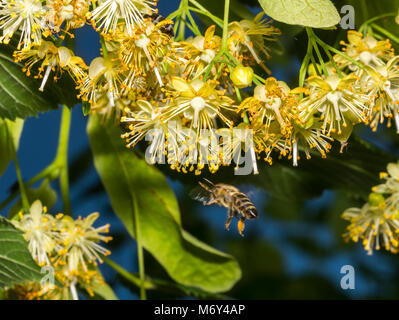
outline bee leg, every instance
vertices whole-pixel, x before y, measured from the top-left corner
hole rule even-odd
[[[237,226],[239,234],[243,237],[244,237],[243,231],[245,227],[244,221],[245,223],[245,218],[243,218],[241,217],[238,222]]]
[[[217,203],[217,199],[216,199],[213,197],[210,198],[212,199],[208,199],[210,200],[206,202],[205,205],[211,205]]]
[[[233,216],[229,216],[226,221],[225,226],[226,231],[229,231],[230,225],[232,221]]]
[[[228,216],[225,224],[225,228],[228,232],[229,230],[229,228],[232,220],[234,216],[233,211],[231,207],[231,205],[228,209]]]

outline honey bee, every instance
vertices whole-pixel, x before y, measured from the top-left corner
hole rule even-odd
[[[235,187],[231,185],[219,183],[220,184],[214,184],[210,181],[204,178],[204,182],[199,182],[200,187],[193,190],[190,195],[194,199],[200,201],[205,205],[217,204],[228,209],[227,219],[225,225],[225,229],[229,230],[230,225],[234,217],[238,219],[238,223],[237,227],[240,235],[243,236],[243,231],[245,227],[244,220],[258,218],[258,213],[256,207],[248,197],[247,195],[241,192]]]

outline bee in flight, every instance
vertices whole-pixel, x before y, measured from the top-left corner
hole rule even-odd
[[[219,183],[220,184],[214,184],[210,181],[204,178],[204,182],[199,182],[199,187],[193,190],[190,195],[194,199],[200,201],[205,205],[217,204],[226,207],[228,210],[227,219],[225,225],[226,230],[229,230],[230,225],[234,217],[238,219],[237,229],[241,236],[243,236],[243,231],[245,226],[244,222],[248,219],[254,219],[258,218],[258,213],[256,208],[247,195],[241,192],[235,187],[231,185]]]

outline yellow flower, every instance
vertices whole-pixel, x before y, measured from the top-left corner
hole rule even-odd
[[[263,19],[264,13],[260,12],[253,20],[243,20],[239,22],[232,22],[229,26],[229,39],[228,41],[229,49],[234,56],[241,62],[245,60],[250,60],[251,57],[268,72],[270,72],[265,66],[259,54],[262,53],[268,58],[270,57],[269,52],[270,50],[266,47],[265,41],[275,41],[275,37],[281,34],[280,30],[271,25],[271,21],[267,21],[267,18]]]
[[[92,295],[94,283],[101,284],[102,278],[97,269],[97,261],[102,262],[101,255],[107,255],[111,253],[98,243],[107,242],[113,239],[103,234],[109,232],[109,224],[97,228],[93,225],[100,215],[94,212],[85,218],[74,220],[69,216],[61,214],[54,216],[47,214],[47,210],[38,199],[31,206],[29,213],[23,215],[19,213],[19,220],[12,220],[13,225],[24,232],[24,237],[28,242],[28,248],[36,262],[40,265],[47,265],[53,268],[55,278],[58,282],[57,284],[47,283],[43,286],[36,284],[28,283],[18,287],[13,291],[19,298],[36,299],[69,299],[69,293],[60,283],[69,289],[73,299],[79,299],[76,287],[78,285]]]
[[[384,179],[385,181],[384,183],[377,186],[373,187],[373,191],[375,192],[387,194],[391,194],[397,192],[399,192],[399,164],[395,163],[389,163],[387,166],[387,172],[384,172],[380,174],[381,179]]]
[[[36,282],[30,282],[20,285],[16,285],[12,288],[5,291],[5,296],[12,300],[16,299],[21,300],[69,300],[68,295],[65,295],[65,292],[62,287],[61,287],[47,283],[43,284]]]
[[[367,68],[368,74],[362,78],[362,86],[364,91],[369,93],[368,94],[370,101],[372,115],[372,119],[370,125],[375,132],[378,128],[378,124],[384,122],[384,118],[388,118],[388,127],[390,127],[391,118],[394,118],[396,125],[397,131],[399,134],[399,115],[398,111],[399,105],[399,56],[395,56],[384,65],[373,68]]]
[[[390,211],[395,211],[399,209],[399,164],[395,163],[389,163],[387,166],[387,172],[381,173],[380,177],[385,180],[385,182],[372,188],[373,192],[384,194],[388,196],[385,201],[386,202],[386,206]]]
[[[285,134],[289,131],[290,125],[291,112],[294,107],[290,95],[290,89],[285,82],[275,80],[277,79],[271,77],[266,80],[265,85],[258,85],[254,91],[254,96],[246,99],[240,105],[239,110],[247,111],[249,114],[251,122],[256,122],[265,125],[266,130],[269,128],[273,121],[277,121],[280,126],[281,133]]]
[[[222,40],[219,36],[215,35],[215,26],[210,26],[205,32],[204,36],[197,36],[193,38],[189,38],[185,41],[174,43],[174,46],[176,51],[185,63],[180,63],[181,72],[184,77],[189,79],[196,78],[203,73],[204,69],[212,62],[221,48]],[[217,72],[220,61],[217,61],[213,66],[211,71],[214,76]]]
[[[16,31],[21,31],[17,48],[24,50],[29,49],[34,44],[39,45],[42,39],[42,34],[49,31],[44,25],[44,20],[45,10],[40,0],[3,0],[0,5],[0,28],[3,32],[3,34],[0,38],[0,42],[3,43],[8,44]]]
[[[74,300],[79,300],[77,289],[77,285],[79,288],[84,290],[92,297],[95,295],[93,290],[106,284],[98,270],[94,265],[90,265],[88,269],[84,270],[80,265],[78,270],[71,272],[68,268],[68,266],[64,266],[58,267],[55,271],[55,276],[59,282],[64,286],[59,289],[63,290],[60,293],[57,287],[49,292],[53,295],[59,295],[54,297],[57,299],[70,300],[71,298]],[[63,289],[65,288],[69,288],[69,292]]]
[[[254,174],[258,174],[257,159],[255,151],[255,147],[253,130],[250,125],[245,123],[241,123],[233,128],[223,128],[216,131],[221,138],[220,145],[220,157],[223,165],[229,165],[231,161],[234,161],[236,164],[235,170],[237,170],[240,164],[242,156],[242,152],[251,152],[252,164],[254,170]]]
[[[169,102],[164,114],[164,121],[167,122],[175,117],[179,115],[191,123],[191,127],[198,130],[203,129],[211,129],[215,127],[214,122],[217,117],[230,127],[233,122],[225,116],[224,112],[229,110],[232,111],[236,109],[233,106],[233,100],[223,94],[225,93],[216,89],[217,82],[212,80],[205,82],[199,79],[191,81],[187,81],[178,77],[172,77],[170,84],[171,88],[169,95]]]
[[[289,137],[285,139],[287,144],[291,146],[289,158],[293,157],[292,158],[294,167],[298,165],[298,160],[300,160],[299,151],[301,148],[304,151],[307,159],[311,159],[311,151],[314,150],[318,151],[321,154],[322,158],[326,158],[326,153],[328,153],[332,147],[330,143],[333,139],[323,133],[323,129],[321,129],[321,124],[317,118],[312,117],[304,124],[303,124],[297,120],[293,122],[293,129]]]
[[[90,7],[90,2],[85,0],[47,0],[46,3],[48,10],[46,14],[46,19],[47,23],[51,26],[51,29],[58,33],[61,31],[62,26],[66,31],[72,28],[78,28],[83,27],[86,21],[86,15],[88,14]]]
[[[29,76],[31,73],[31,68],[35,66],[37,63],[41,63],[38,69],[39,73],[35,78],[43,78],[39,91],[43,91],[45,86],[52,71],[56,73],[53,78],[55,81],[59,78],[62,71],[67,71],[74,81],[79,85],[85,76],[87,67],[82,58],[74,55],[73,51],[65,47],[57,47],[52,42],[46,41],[42,41],[40,45],[36,46],[32,46],[29,50],[15,51],[14,56],[16,62],[26,61],[23,70]]]
[[[74,8],[70,0],[47,0],[45,5],[49,8],[46,14],[46,19],[49,24],[51,24],[53,30],[60,33],[60,28],[63,23],[67,20],[71,20],[74,16]]]
[[[146,152],[146,159],[152,163],[165,161],[165,156],[172,169],[184,172],[193,171],[197,174],[207,165],[211,172],[215,172],[221,164],[218,140],[216,136],[217,119],[221,120],[225,125],[230,126],[233,122],[224,114],[229,111],[234,113],[233,100],[224,96],[224,92],[216,89],[217,82],[210,80],[206,82],[199,80],[188,81],[178,77],[171,77],[167,87],[161,90],[163,97],[160,101],[154,98],[145,100],[139,94],[136,101],[129,108],[125,108],[124,115],[120,122],[128,124],[121,138],[126,139],[127,147],[132,147],[145,138],[152,141]]]
[[[331,74],[325,79],[318,76],[312,76],[307,79],[307,86],[310,87],[310,96],[300,101],[298,117],[303,121],[301,122],[306,122],[317,113],[320,113],[323,122],[322,127],[323,133],[329,136],[333,133],[341,134],[343,129],[350,124],[355,124],[361,122],[367,122],[368,118],[369,110],[367,103],[369,100],[367,96],[363,94],[355,86],[358,79],[355,75],[351,74],[341,79],[335,74]]]
[[[116,109],[117,101],[121,96],[121,92],[120,92],[122,80],[120,72],[121,67],[117,58],[110,54],[106,58],[100,57],[94,59],[91,63],[87,75],[81,84],[79,97],[81,97],[83,101],[89,101],[92,110],[100,110],[100,114],[104,109],[99,109],[99,106],[106,106],[112,110]],[[108,99],[108,103],[104,103],[103,99]],[[109,110],[104,110],[108,115]]]
[[[37,200],[31,205],[29,212],[24,215],[20,214],[20,220],[12,220],[12,223],[19,229],[24,232],[24,238],[28,243],[28,247],[35,261],[41,266],[50,264],[49,256],[56,247],[57,244],[55,239],[56,235],[54,229],[55,224],[54,217],[46,213],[47,209],[43,207],[41,201]]]
[[[346,240],[351,240],[355,242],[361,239],[364,247],[368,254],[372,254],[374,248],[378,250],[382,247],[393,253],[398,253],[399,237],[398,233],[399,227],[399,221],[397,215],[393,214],[387,214],[383,207],[384,206],[374,206],[368,203],[367,203],[361,208],[351,208],[346,210],[342,215],[343,219],[347,220],[351,223],[347,228],[348,231],[343,235]]]
[[[348,43],[342,42],[340,43],[344,46],[343,51],[351,58],[368,66],[374,67],[383,65],[386,62],[393,56],[393,49],[389,40],[377,40],[369,34],[364,37],[362,33],[353,30],[349,30],[347,35],[348,39]],[[349,67],[351,71],[357,71],[362,73],[362,70],[348,60],[337,54],[334,58],[339,67],[344,68]]]
[[[163,125],[161,120],[162,108],[157,108],[147,101],[143,100],[137,100],[135,105],[129,108],[125,108],[124,112],[125,114],[121,119],[121,123],[125,123],[128,124],[128,132],[122,135],[121,138],[126,139],[127,147],[129,148],[133,147],[147,135],[151,130],[155,130],[162,129],[162,125]]]
[[[272,162],[272,158],[271,156],[272,152],[276,150],[280,152],[280,155],[286,155],[288,151],[287,146],[281,143],[282,134],[280,132],[280,128],[274,122],[271,127],[267,131],[264,126],[254,123],[245,126],[252,131],[252,143],[249,141],[244,141],[247,143],[246,146],[250,148],[251,156],[253,162],[254,172],[256,174],[258,173],[256,160],[260,159],[260,155],[264,153],[265,154],[264,161],[268,162],[271,166]],[[242,136],[241,139],[248,139],[248,136]],[[242,140],[242,144],[245,142]],[[243,147],[246,145],[241,145]]]
[[[157,24],[155,24],[146,19],[145,23],[140,26],[135,27],[132,35],[125,36],[124,32],[119,33],[117,38],[120,43],[119,53],[118,53],[121,60],[126,67],[124,68],[132,71],[127,76],[124,83],[127,86],[132,83],[133,79],[139,76],[147,77],[153,75],[160,86],[164,86],[161,72],[163,64],[167,62],[171,54],[170,47],[170,37],[161,30],[164,25],[172,22],[169,20],[164,20]]]
[[[101,31],[103,35],[115,33],[119,22],[122,20],[126,26],[126,30],[129,35],[132,35],[132,31],[137,26],[141,26],[144,22],[144,15],[150,15],[156,10],[152,7],[156,5],[156,0],[98,0],[98,6],[89,14],[89,18],[93,21],[93,26],[97,31]]]
[[[216,89],[217,81],[209,80],[205,82],[199,79],[190,81],[177,77],[172,77],[169,86],[169,90],[165,91],[165,107],[162,112],[162,121],[167,124],[173,121],[177,118],[181,119],[182,128],[176,128],[177,138],[180,142],[176,152],[175,144],[171,144],[174,150],[168,150],[168,158],[176,163],[171,163],[173,169],[180,170],[186,173],[188,167],[190,171],[194,171],[194,163],[197,167],[196,174],[199,174],[206,164],[211,173],[219,169],[221,162],[219,151],[219,143],[216,135],[217,123],[217,119],[229,127],[234,123],[226,116],[226,113],[235,111],[233,104],[233,100],[224,95],[224,91],[220,91]],[[169,149],[170,137],[168,140],[168,149]]]
[[[96,228],[92,225],[99,218],[99,213],[93,213],[84,218],[79,217],[77,220],[73,220],[70,216],[60,214],[56,216],[59,232],[57,239],[60,248],[54,263],[55,266],[61,266],[66,265],[69,273],[78,274],[78,270],[81,268],[85,271],[89,270],[88,264],[96,264],[96,261],[102,262],[100,255],[109,255],[110,251],[98,244],[100,241],[107,242],[113,239],[102,234],[109,232],[109,224]]]

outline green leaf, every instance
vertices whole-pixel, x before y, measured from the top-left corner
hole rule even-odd
[[[22,284],[33,281],[39,281],[43,276],[40,272],[40,268],[33,259],[28,249],[27,243],[24,239],[21,231],[16,228],[4,218],[0,217],[0,288],[11,287],[16,284]]]
[[[48,179],[44,180],[39,188],[27,188],[26,191],[29,203],[33,203],[36,200],[40,200],[43,205],[50,209],[56,204],[57,200],[57,194],[55,190],[51,186],[51,185]],[[22,201],[20,198],[10,209],[8,216],[10,219],[16,215],[22,208]]]
[[[259,0],[260,4],[266,13],[268,15],[275,20],[288,24],[299,25],[316,28],[328,28],[337,25],[341,19],[339,14],[333,3],[329,0]]]
[[[150,278],[147,276],[145,280],[145,288],[148,290],[153,290],[167,293],[169,295],[173,295],[179,297],[192,297],[200,299],[227,299],[228,297],[224,295],[216,293],[210,293],[200,289],[179,284],[173,283],[167,280]],[[140,288],[141,281],[138,275],[129,272],[117,264],[113,261],[105,257],[104,261],[115,270],[124,280],[130,284],[128,288],[131,288],[133,284],[134,289]]]
[[[0,176],[3,174],[13,157],[13,152],[18,149],[19,141],[21,135],[24,121],[20,119],[16,119],[16,121],[4,120],[0,120],[0,156],[1,154],[0,161]],[[14,149],[10,143],[10,138],[14,144]]]
[[[134,213],[139,221],[142,244],[166,270],[171,278],[182,284],[202,289],[211,292],[223,292],[231,289],[241,276],[241,271],[235,259],[231,256],[218,251],[197,240],[182,229],[177,201],[164,176],[154,167],[149,165],[133,151],[126,149],[120,136],[120,130],[116,127],[102,126],[97,118],[91,117],[88,124],[88,131],[90,142],[94,155],[95,165],[111,201],[112,207],[124,224],[131,236],[135,236]],[[134,212],[134,201],[137,201],[138,212]]]

